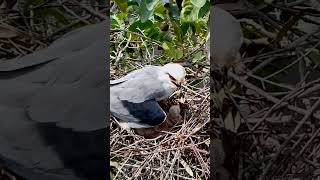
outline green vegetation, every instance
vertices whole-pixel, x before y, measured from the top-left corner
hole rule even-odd
[[[124,66],[128,63],[121,62],[125,59],[133,59],[143,61],[148,64],[151,60],[158,64],[163,64],[169,61],[176,61],[189,60],[191,54],[193,54],[192,59],[192,64],[204,59],[205,55],[202,51],[208,32],[208,19],[210,3],[209,0],[186,0],[174,2],[173,0],[167,2],[158,0],[128,0],[130,1],[117,0],[111,10],[110,18],[111,20],[111,44],[110,48],[112,62]],[[159,52],[164,51],[164,53]],[[199,53],[194,53],[196,51]]]

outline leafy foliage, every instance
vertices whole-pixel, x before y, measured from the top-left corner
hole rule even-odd
[[[154,59],[161,63],[166,63],[167,61],[178,60],[190,56],[190,53],[204,44],[207,35],[208,19],[210,4],[210,0],[186,0],[180,1],[166,0],[131,0],[127,1],[119,0],[115,0],[115,8],[111,10],[111,32],[124,30],[122,34],[117,34],[116,37],[111,37],[114,43],[111,47],[111,55],[118,63],[125,58],[148,59],[152,57],[145,57],[141,54],[149,54],[147,53],[136,53],[143,51],[148,51],[148,49],[152,49],[152,55],[158,55],[160,50],[164,50],[163,56],[158,56]],[[128,39],[132,41],[126,46],[135,46],[136,50],[134,54],[131,50],[133,49],[124,51],[119,61],[119,54],[117,54],[119,47],[123,47]],[[133,45],[133,41],[147,41],[142,43],[137,43]],[[155,44],[159,46],[155,50],[154,46]],[[137,33],[143,36],[144,38],[136,34]],[[201,56],[198,53],[197,58]]]

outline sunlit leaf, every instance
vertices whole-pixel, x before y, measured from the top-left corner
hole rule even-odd
[[[203,58],[204,60],[205,54],[204,56],[203,52],[200,51],[196,53],[193,55],[192,63],[197,63],[201,61]]]
[[[115,0],[115,2],[117,5],[120,11],[125,12],[127,12],[128,3],[127,0]]]
[[[207,0],[191,0],[191,3],[197,7],[201,8],[202,7],[205,5],[206,1]]]
[[[199,16],[200,8],[196,6],[191,3],[191,0],[184,0],[182,4],[182,8],[180,17],[181,17],[180,21],[183,29],[183,34],[186,34],[189,29],[190,27],[193,32],[197,31],[196,30],[195,24],[198,22]]]
[[[159,1],[160,0],[142,0],[142,4],[144,1],[146,4],[146,8],[150,11],[154,10],[154,9],[156,5]]]
[[[182,50],[180,50],[175,47],[174,46],[172,43],[168,42],[164,42],[162,45],[163,49],[164,49],[167,56],[174,59],[180,59],[183,55],[183,54]]]
[[[129,30],[131,31],[138,32],[138,29],[142,30],[146,30],[152,28],[154,28],[154,25],[152,21],[148,20],[144,22],[140,21],[137,21],[130,25]]]
[[[156,15],[159,17],[161,17],[162,20],[165,19],[166,11],[166,9],[162,3],[158,3],[155,8],[154,13]]]
[[[140,18],[142,22],[144,22],[148,20],[152,17],[154,13],[155,7],[159,0],[142,0],[140,5],[139,12]]]
[[[210,2],[211,1],[207,0],[204,6],[201,7],[199,11],[198,17],[201,18],[205,16],[205,15],[209,13],[210,9]]]

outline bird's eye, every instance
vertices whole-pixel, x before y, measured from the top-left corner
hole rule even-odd
[[[171,80],[176,81],[176,79],[168,73],[167,73],[169,77]]]

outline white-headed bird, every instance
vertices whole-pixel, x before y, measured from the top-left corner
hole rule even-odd
[[[210,13],[210,18],[212,18],[210,25],[211,35],[210,50],[212,58],[211,66],[215,66],[218,68],[229,68],[229,66],[240,59],[239,51],[243,41],[243,36],[240,25],[240,22],[228,12],[216,6],[212,6]]]
[[[120,120],[126,122],[129,127],[134,128],[147,128],[157,126],[166,120],[166,114],[160,106],[157,101],[165,99],[172,95],[185,80],[186,72],[182,65],[174,63],[170,63],[163,66],[154,66],[148,65],[141,69],[136,70],[119,79],[110,81],[110,110],[111,114]]]

